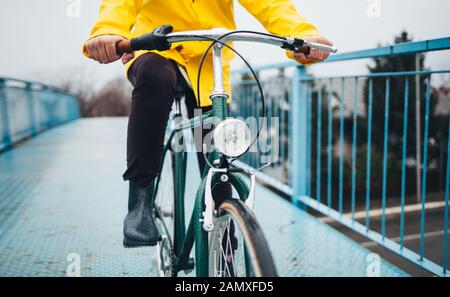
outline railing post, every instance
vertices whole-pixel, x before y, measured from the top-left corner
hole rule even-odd
[[[80,117],[80,107],[78,101],[76,97],[71,96],[70,99],[70,104],[71,116],[70,120],[74,120]]]
[[[310,146],[309,128],[308,113],[308,94],[306,86],[307,82],[300,82],[300,79],[306,77],[307,73],[305,68],[297,65],[292,81],[291,91],[292,103],[292,170],[292,179],[293,195],[292,199],[295,204],[299,206],[304,207],[303,205],[299,205],[298,198],[300,196],[310,196],[310,185],[309,183],[310,171],[308,158]]]
[[[0,111],[3,130],[2,133],[2,138],[0,139],[3,145],[3,149],[7,149],[11,147],[12,141],[11,143],[11,138],[9,126],[8,109],[7,99],[5,89],[5,80],[1,79],[0,80]]]
[[[27,83],[26,86],[28,104],[30,116],[30,133],[32,137],[36,136],[37,134],[37,125],[35,113],[35,108],[33,92],[32,83]]]

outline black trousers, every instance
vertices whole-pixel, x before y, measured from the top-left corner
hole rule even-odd
[[[156,54],[149,53],[139,57],[129,70],[129,78],[134,88],[132,94],[131,111],[129,117],[127,143],[127,170],[123,175],[123,179],[135,182],[141,186],[146,186],[158,176],[163,151],[165,131],[174,100],[178,94],[180,83],[184,79],[174,61],[169,60]],[[185,88],[186,105],[190,119],[194,116],[194,109],[198,107],[195,96],[191,88]],[[201,145],[196,143],[199,166],[202,173],[205,166]],[[199,127],[204,137],[211,130]],[[203,112],[209,111],[211,107],[202,108]]]

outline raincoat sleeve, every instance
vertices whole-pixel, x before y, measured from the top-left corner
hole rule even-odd
[[[240,4],[250,13],[259,20],[266,29],[273,34],[289,37],[301,38],[307,36],[316,36],[320,35],[316,27],[299,14],[293,4],[290,0],[239,0]],[[288,57],[292,58],[291,52],[287,52]]]
[[[137,15],[141,8],[141,0],[102,0],[98,18],[91,32],[88,40],[103,35],[118,35],[128,39],[130,38],[130,32],[136,21]],[[83,47],[83,53],[88,56],[85,45]]]

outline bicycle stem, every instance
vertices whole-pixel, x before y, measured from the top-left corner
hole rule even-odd
[[[213,46],[213,75],[214,87],[212,92],[210,96],[212,103],[213,116],[216,120],[218,119],[221,121],[225,119],[227,115],[227,108],[226,103],[229,96],[226,92],[224,87],[223,72],[223,56],[222,58],[223,44],[218,43]],[[219,124],[217,122],[213,124]]]
[[[214,88],[210,97],[212,101],[215,97],[225,97],[228,99],[229,95],[226,92],[224,88],[222,59],[222,55],[223,45],[219,43],[214,44],[213,53],[213,72],[214,84]]]

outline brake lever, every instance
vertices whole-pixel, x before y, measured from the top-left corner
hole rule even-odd
[[[310,53],[310,47],[306,46],[305,47],[305,42],[303,39],[293,38],[286,38],[286,42],[283,44],[282,48],[288,50],[303,54],[307,57]]]
[[[334,47],[321,44],[309,42],[302,39],[294,38],[286,38],[286,41],[282,47],[284,49],[290,50],[295,52],[305,54],[303,55],[308,56],[311,52],[311,50],[316,50],[328,52],[332,53],[336,53],[338,49]]]

